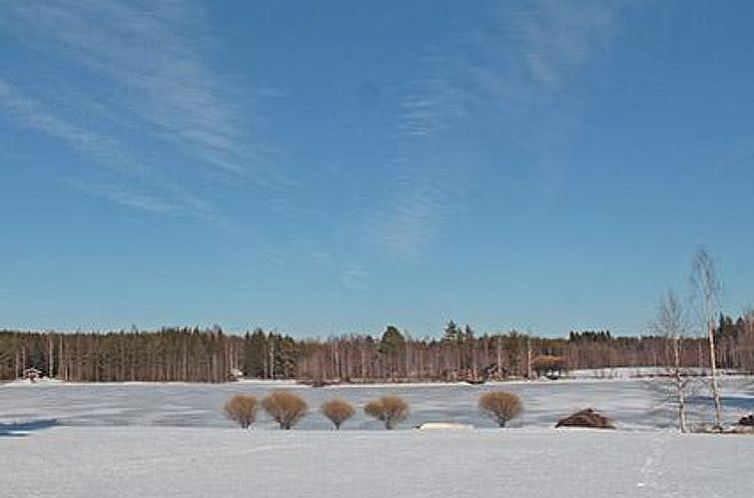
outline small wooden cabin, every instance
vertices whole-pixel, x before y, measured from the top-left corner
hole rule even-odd
[[[40,370],[33,367],[23,369],[23,379],[28,380],[33,383],[37,381],[41,378],[42,374]]]
[[[541,377],[543,376],[553,380],[561,377],[564,373],[566,369],[566,361],[564,357],[551,355],[539,355],[532,359],[532,369],[535,373],[536,377]]]

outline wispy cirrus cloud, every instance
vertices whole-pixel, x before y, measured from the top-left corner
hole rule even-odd
[[[414,140],[424,137],[430,137],[447,130],[453,121],[463,118],[466,114],[464,104],[465,94],[463,90],[457,87],[446,77],[437,74],[428,78],[414,81],[409,84],[410,89],[401,99],[398,105],[399,109],[396,125],[396,138],[400,140]]]
[[[216,182],[218,189],[247,185],[280,192],[288,188],[277,172],[265,166],[258,153],[255,132],[254,103],[261,98],[281,97],[274,89],[241,89],[219,76],[208,61],[215,42],[202,8],[191,1],[147,2],[48,0],[36,2],[10,2],[0,5],[0,29],[10,35],[38,59],[31,66],[16,58],[12,81],[0,79],[0,105],[15,122],[64,143],[100,166],[105,166],[120,176],[104,182],[79,181],[81,185],[91,184],[99,187],[77,189],[97,197],[156,214],[179,213],[233,232],[239,227],[183,185]],[[55,65],[57,71],[38,72],[44,65]],[[146,200],[147,192],[163,204]],[[83,177],[88,175],[83,169],[77,172]],[[154,150],[160,154],[143,153]]]
[[[18,119],[22,125],[63,141],[80,152],[94,156],[102,162],[123,172],[139,176],[148,174],[148,170],[139,166],[136,162],[127,157],[117,141],[98,134],[58,116],[42,103],[24,94],[15,86],[0,78],[0,104],[8,114]]]
[[[122,185],[92,183],[73,180],[69,183],[76,189],[86,194],[105,199],[111,202],[145,211],[156,213],[175,213],[181,211],[184,207],[166,200],[158,193],[145,191],[140,189],[132,189]]]
[[[602,1],[590,0],[575,3],[562,0],[539,0],[534,2],[512,3],[499,10],[493,18],[496,23],[476,31],[474,43],[486,51],[480,62],[466,64],[471,82],[476,84],[487,99],[485,103],[507,106],[551,106],[553,97],[595,53],[605,49],[610,37],[616,30],[620,12],[627,4],[621,1]]]
[[[394,190],[397,194],[386,207],[375,214],[378,238],[387,249],[399,256],[416,256],[441,226],[443,218],[450,212],[446,202],[452,198],[455,208],[464,201],[464,191],[458,179],[474,178],[474,165],[466,162],[452,165],[433,159],[428,153],[444,146],[448,137],[461,128],[474,125],[480,117],[499,126],[500,139],[523,144],[535,157],[534,170],[524,174],[532,183],[549,185],[557,174],[555,163],[561,146],[566,142],[572,117],[558,96],[594,52],[603,49],[615,29],[623,3],[590,1],[574,3],[561,0],[538,0],[501,3],[457,40],[456,51],[428,59],[415,79],[409,82],[396,110],[396,154],[393,162],[397,167]]]
[[[440,218],[445,208],[443,204],[448,198],[445,186],[438,183],[439,179],[419,176],[417,171],[410,171],[408,176],[396,181],[396,187],[400,193],[387,208],[378,211],[374,214],[369,227],[377,235],[379,243],[392,255],[409,259],[414,259],[419,256],[420,251],[428,240],[439,230]]]
[[[365,268],[359,265],[349,265],[342,270],[340,278],[341,285],[348,290],[358,290],[367,288],[366,281],[368,276]]]
[[[164,213],[179,210],[197,219],[231,231],[236,231],[235,225],[217,213],[213,207],[190,193],[185,189],[163,177],[158,171],[145,167],[137,160],[126,152],[122,144],[114,138],[100,135],[66,120],[41,103],[23,94],[16,88],[0,78],[0,108],[7,114],[16,118],[20,124],[59,140],[81,153],[91,157],[104,166],[141,182],[158,191],[163,200],[158,202],[156,197],[149,198],[144,194],[131,193],[124,187],[111,186],[97,188],[92,184],[80,181],[68,182],[79,190],[120,204],[158,213]],[[148,205],[152,209],[145,209]]]
[[[403,94],[398,100],[395,117],[394,150],[391,166],[395,172],[392,189],[396,195],[389,198],[389,204],[374,212],[368,225],[377,238],[378,243],[392,255],[402,258],[413,259],[418,256],[422,248],[437,230],[445,208],[444,203],[449,196],[450,186],[459,175],[426,154],[434,148],[443,146],[436,141],[468,116],[466,92],[454,78],[454,74],[443,57],[429,57],[424,62],[424,74],[406,83]],[[461,186],[456,182],[453,187],[456,191]]]
[[[48,0],[37,2],[12,2],[6,9],[5,28],[17,33],[24,43],[60,57],[100,78],[109,85],[108,92],[118,98],[102,99],[106,110],[115,108],[119,117],[136,121],[140,128],[149,127],[150,134],[172,143],[188,156],[200,158],[205,164],[235,174],[244,174],[254,160],[254,150],[250,145],[248,124],[243,122],[240,109],[231,103],[233,90],[216,77],[205,61],[198,46],[211,45],[211,38],[202,22],[202,13],[194,4],[179,2],[140,2]]]

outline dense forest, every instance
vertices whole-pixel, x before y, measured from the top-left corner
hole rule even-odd
[[[298,340],[286,335],[258,330],[241,335],[227,334],[218,327],[208,329],[168,328],[153,332],[135,330],[105,333],[68,333],[0,331],[0,380],[20,378],[26,369],[35,368],[44,375],[67,381],[168,381],[223,382],[240,377],[291,379],[312,382],[334,382],[480,380],[530,376],[541,373],[543,367],[560,369],[664,366],[669,364],[669,339],[655,335],[636,337],[615,337],[608,331],[572,332],[565,338],[546,338],[518,333],[477,334],[470,326],[461,327],[449,321],[441,338],[415,338],[389,325],[381,336],[347,335],[320,340]],[[754,316],[749,314],[736,319],[721,315],[716,331],[718,367],[754,373]],[[682,340],[682,365],[707,369],[709,363],[708,341],[703,337],[687,337]]]

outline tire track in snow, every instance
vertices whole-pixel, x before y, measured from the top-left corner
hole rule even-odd
[[[641,492],[641,496],[673,496],[673,494],[668,492],[662,492],[666,486],[665,477],[667,470],[665,463],[665,452],[669,439],[666,437],[660,437],[654,436],[653,443],[648,450],[644,463],[640,470],[636,485]]]

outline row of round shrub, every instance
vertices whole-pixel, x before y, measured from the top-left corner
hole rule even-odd
[[[249,428],[255,421],[259,404],[266,413],[279,424],[281,429],[289,430],[308,413],[308,405],[302,397],[289,391],[274,391],[263,398],[260,404],[255,396],[246,394],[238,394],[231,397],[224,406],[225,413],[228,418],[238,423],[244,428]],[[517,395],[502,391],[494,391],[486,393],[480,397],[478,405],[482,413],[491,418],[501,427],[505,427],[506,423],[523,412],[523,404]],[[406,419],[410,411],[409,405],[403,398],[393,395],[385,395],[364,405],[364,413],[384,423],[385,429],[390,430]],[[336,429],[355,414],[355,409],[351,404],[340,398],[334,398],[320,405],[320,412],[331,421]]]

